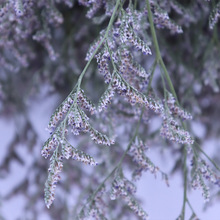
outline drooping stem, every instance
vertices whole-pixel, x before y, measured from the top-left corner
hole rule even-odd
[[[213,165],[219,172],[220,170],[219,166],[214,162],[216,161],[214,161],[207,155],[205,151],[203,151],[203,150],[199,145],[196,141],[195,144],[199,151],[201,151],[201,152]]]
[[[83,213],[83,211],[87,204],[92,204],[92,203],[94,200],[97,194],[101,189],[104,185],[107,180],[120,168],[123,161],[126,155],[131,147],[133,142],[138,134],[139,129],[142,118],[143,112],[143,108],[142,111],[140,118],[136,127],[135,132],[128,145],[125,151],[121,157],[118,163],[117,164],[112,170],[101,183],[97,188],[95,191],[84,205],[81,210],[79,214],[79,215]]]
[[[150,24],[150,28],[153,40],[153,44],[155,48],[156,54],[156,59],[158,63],[159,63],[163,70],[165,75],[165,77],[172,93],[176,99],[178,106],[179,104],[179,102],[173,85],[168,72],[165,65],[161,55],[159,46],[155,29],[154,25],[153,18],[150,6],[149,0],[146,0],[148,15],[149,22]]]
[[[66,122],[68,117],[69,112],[71,112],[72,108],[74,108],[76,104],[77,99],[79,91],[81,86],[82,80],[91,62],[98,51],[108,36],[110,30],[113,24],[115,17],[117,11],[120,4],[120,0],[117,0],[114,10],[111,17],[104,36],[100,41],[98,45],[92,54],[89,60],[83,70],[78,79],[76,86],[77,86],[75,95],[73,103],[70,108],[63,122],[63,128],[65,132]],[[63,134],[64,136],[64,133]]]
[[[117,0],[113,13],[111,17],[104,36],[99,43],[97,47],[90,58],[85,67],[80,75],[77,83],[78,87],[77,86],[76,98],[79,91],[81,84],[83,78],[92,60],[99,49],[103,43],[106,39],[108,35],[114,21],[116,13],[120,4],[120,0]]]
[[[101,189],[109,178],[119,169],[121,168],[122,163],[124,159],[131,147],[133,142],[137,136],[139,131],[139,129],[144,111],[145,107],[143,107],[141,113],[138,123],[136,127],[135,132],[131,139],[130,140],[128,145],[126,149],[121,157],[119,161],[116,165],[111,171],[105,178],[97,188],[95,191],[81,209],[80,214],[82,214],[83,210],[89,202],[91,204],[94,200],[94,199],[97,194]],[[152,67],[150,79],[147,89],[146,93],[146,97],[148,95],[150,90],[153,77],[157,63],[158,62],[154,62]],[[117,71],[116,67],[113,61],[110,49],[109,48],[108,43],[106,43],[107,48],[109,51],[112,63],[113,66],[115,71]]]
[[[187,203],[192,212],[194,216],[197,216],[191,204],[187,198]]]
[[[183,219],[185,219],[185,208],[187,200],[187,167],[186,163],[187,155],[187,150],[185,146],[184,149],[184,158],[183,167],[184,171],[183,169],[184,175],[184,188],[183,203],[181,215],[181,219],[185,220]]]
[[[148,95],[150,91],[151,87],[151,85],[153,78],[155,70],[157,65],[157,61],[155,60],[152,66],[152,69],[149,81],[146,94]]]
[[[150,28],[153,40],[153,44],[155,48],[156,54],[156,59],[163,71],[167,82],[169,86],[171,92],[175,98],[178,105],[180,106],[174,87],[168,72],[161,55],[159,46],[155,29],[154,25],[153,18],[150,6],[149,0],[146,0],[148,15],[149,22],[150,24]],[[185,208],[187,200],[187,164],[186,166],[187,152],[186,147],[184,147],[184,159],[183,163],[184,181],[184,186],[183,201],[183,205],[181,215],[181,219],[183,220],[185,217]],[[182,123],[185,130],[186,127],[184,123]]]

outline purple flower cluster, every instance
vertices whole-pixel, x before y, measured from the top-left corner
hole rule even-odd
[[[121,196],[126,196],[130,194],[134,194],[136,192],[136,188],[134,184],[125,178],[126,177],[117,176],[114,180],[112,184],[111,192],[110,197],[113,201]]]
[[[88,18],[92,18],[95,14],[101,7],[103,2],[101,1],[103,0],[89,0],[88,3],[90,6],[91,4],[91,7],[87,13],[86,15]]]
[[[101,97],[100,97],[98,105],[98,111],[100,112],[107,108],[107,104],[108,106],[111,102],[113,95],[114,97],[115,92],[112,86],[110,85],[112,84],[110,84],[107,89]]]
[[[220,2],[218,2],[215,6],[210,16],[209,21],[209,25],[210,29],[213,29],[215,25],[218,21],[220,17]]]
[[[79,135],[79,133],[84,132],[86,132],[85,133],[89,131],[90,125],[88,121],[89,119],[87,115],[77,106],[76,105],[68,115],[68,124],[71,128],[71,132],[75,135]]]
[[[194,141],[192,137],[190,136],[189,132],[180,127],[178,123],[175,121],[173,117],[169,116],[164,116],[163,121],[163,123],[160,131],[160,135],[165,138],[169,139],[170,141],[177,142],[177,143],[190,145],[194,143]]]
[[[62,103],[55,111],[53,115],[51,116],[49,124],[47,129],[52,133],[54,129],[55,128],[56,128],[59,122],[63,119],[65,115],[68,115],[69,123],[70,126],[71,122],[72,121],[76,121],[73,123],[76,123],[78,128],[79,126],[80,128],[81,118],[80,120],[81,117],[79,112],[84,112],[81,110],[77,110],[77,108],[71,109],[72,106],[76,95],[74,90]],[[87,97],[82,89],[80,89],[77,98],[77,104],[82,108],[92,113],[93,115],[96,111],[96,108],[91,101]],[[88,117],[84,114],[82,113],[85,118],[86,122],[88,119]]]
[[[136,31],[140,30],[143,25],[143,19],[144,17],[142,12],[140,11],[135,10],[132,4],[129,4],[129,6],[126,10],[126,13],[123,15],[125,16],[128,23],[128,24],[132,25],[133,29]]]
[[[214,184],[220,187],[220,177],[215,174],[211,169],[207,163],[203,160],[198,158],[193,158],[192,162],[191,160],[192,172],[192,180],[191,184],[194,189],[200,189],[202,190],[202,194],[204,198],[205,201],[209,201],[210,196],[209,187],[206,185],[205,180],[209,181],[209,182]]]
[[[123,74],[123,76],[127,82],[132,85],[141,91],[145,91],[148,84],[149,75],[143,67],[139,64],[135,62],[132,55],[128,49],[126,48],[121,48],[120,53],[120,59],[119,71],[122,76]]]
[[[88,61],[89,61],[92,56],[94,52],[97,48],[99,44],[104,36],[105,32],[105,30],[103,30],[99,33],[99,37],[91,44],[87,53],[86,56],[85,60]]]
[[[91,127],[89,131],[90,132],[90,136],[93,141],[98,144],[101,144],[109,146],[115,143],[115,141],[109,138],[105,135],[101,133],[95,129]]]
[[[59,174],[62,170],[63,165],[62,160],[62,156],[56,154],[56,152],[55,151],[53,155],[51,158],[50,166],[48,170],[49,173],[48,178],[45,184],[45,201],[47,208],[51,208],[50,207],[53,202],[55,198],[55,192],[56,186],[59,180],[61,179]]]
[[[156,175],[159,170],[159,168],[153,164],[149,158],[145,155],[145,151],[147,148],[141,140],[137,139],[136,139],[135,143],[134,141],[129,151],[129,153],[133,160],[137,166],[135,170],[132,175],[134,180],[136,180],[140,179],[141,176],[143,171],[147,171],[149,170],[152,174]]]
[[[98,64],[99,73],[103,75],[105,83],[109,84],[112,78],[108,63],[110,59],[110,55],[107,49],[105,48],[103,51],[96,55],[96,59]]]
[[[14,3],[14,9],[17,16],[21,16],[24,15],[24,10],[22,0],[15,0]]]
[[[108,145],[108,146],[114,143],[114,141],[110,139],[105,135],[101,133],[95,129],[90,125],[88,116],[77,106],[68,114],[68,124],[71,128],[72,127],[71,131],[74,135],[78,135],[82,132],[86,133],[90,133],[90,136],[93,141],[98,144]]]
[[[155,25],[159,28],[168,28],[171,32],[171,33],[175,34],[179,34],[183,33],[182,27],[181,27],[173,22],[170,18],[167,12],[162,10],[156,3],[152,3],[151,5],[152,5],[154,17],[154,21]],[[147,10],[146,13],[147,15]]]
[[[75,97],[75,92],[71,92],[71,94],[62,102],[60,106],[58,106],[58,107],[53,114],[50,119],[49,124],[47,128],[50,133],[52,134],[53,130],[57,127],[58,123],[63,119],[64,115],[66,115],[69,110],[71,107],[73,103],[73,101]]]
[[[113,79],[112,86],[115,89],[117,89],[117,92],[122,95],[124,95],[126,96],[128,100],[131,105],[135,105],[137,103],[142,104],[146,103],[146,97],[133,87],[126,82],[123,78],[123,77],[116,73]]]
[[[60,143],[60,139],[59,137],[56,133],[54,134],[47,140],[43,146],[41,151],[41,155],[46,159],[50,156],[50,152],[54,150],[58,147]]]
[[[138,75],[137,76],[147,79],[149,78],[149,75],[144,68],[140,65],[136,63],[134,63],[132,55],[128,49],[126,48],[122,48],[120,52],[121,64],[122,64],[119,68],[121,74],[125,73],[125,75],[128,71],[132,76]]]
[[[146,55],[150,55],[152,54],[150,49],[149,47],[149,43],[144,42],[143,40],[138,37],[130,26],[127,22],[123,20],[123,22],[120,26],[120,38],[121,42],[125,44],[127,43],[131,43],[136,49],[140,51]]]
[[[67,159],[72,158],[77,161],[93,166],[97,165],[99,163],[95,162],[94,158],[93,158],[89,155],[75,148],[71,145],[69,143],[65,143],[63,144],[62,145],[62,155]]]
[[[192,118],[191,114],[185,111],[178,106],[177,107],[176,101],[174,97],[171,93],[168,93],[168,98],[166,102],[168,107],[170,111],[173,116],[177,116],[185,120],[191,120]]]
[[[88,111],[92,114],[94,114],[96,112],[96,108],[92,102],[86,95],[84,91],[81,89],[80,88],[77,98],[77,102],[80,107]]]
[[[136,191],[136,188],[133,183],[129,181],[129,180],[122,176],[117,176],[113,182],[112,185],[110,197],[113,201],[114,200],[117,198],[122,197],[124,201],[125,201],[127,205],[135,214],[141,218],[141,219],[146,220],[148,219],[148,216],[146,212],[140,206],[138,202],[134,199],[133,195]]]

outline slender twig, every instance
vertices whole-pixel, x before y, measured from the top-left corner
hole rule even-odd
[[[133,142],[137,136],[138,134],[139,129],[143,114],[144,110],[144,107],[143,106],[142,110],[138,123],[136,127],[135,132],[134,134],[130,140],[128,145],[126,149],[121,158],[117,164],[112,170],[105,178],[97,188],[95,191],[84,205],[81,210],[79,214],[79,215],[82,214],[84,209],[88,203],[92,204],[92,201],[93,203],[95,197],[100,190],[104,185],[107,180],[119,169],[121,168],[122,163],[124,159],[131,147]],[[154,62],[152,68],[150,79],[147,89],[146,96],[149,94],[150,89],[153,77],[157,63],[158,62]],[[117,69],[113,61],[110,49],[109,48],[108,43],[106,43],[107,48],[109,51],[113,67],[116,72],[117,70]]]
[[[157,61],[155,60],[152,66],[152,69],[149,82],[147,89],[147,92],[146,92],[148,95],[151,87],[151,84],[153,79],[154,73],[157,65]]]
[[[149,0],[146,0],[148,15],[148,17],[150,25],[151,32],[156,53],[156,57],[157,61],[161,66],[164,72],[165,76],[166,79],[172,93],[176,99],[178,106],[179,104],[179,102],[174,88],[168,72],[165,65],[161,55],[159,46],[158,42],[154,25],[153,18],[150,6]]]
[[[117,164],[112,170],[105,178],[97,188],[88,200],[84,205],[81,210],[79,214],[79,215],[83,213],[83,211],[87,204],[92,204],[93,201],[97,194],[104,185],[107,180],[120,168],[125,157],[127,153],[130,149],[132,145],[133,142],[138,134],[140,123],[142,119],[143,112],[143,108],[142,111],[140,118],[136,127],[136,128],[135,132],[128,145],[126,149],[121,158]]]
[[[163,60],[161,55],[159,46],[155,29],[154,25],[153,18],[150,6],[149,0],[146,0],[148,15],[148,17],[150,25],[151,32],[156,53],[156,57],[157,61],[162,69],[163,69],[164,74],[168,84],[171,91],[171,92],[175,98],[178,105],[180,106],[175,90],[170,77]],[[185,209],[187,198],[187,164],[186,166],[187,152],[186,147],[184,147],[184,160],[183,164],[184,180],[184,186],[183,201],[183,205],[181,214],[181,218],[184,219],[185,219]],[[182,124],[185,130],[186,127],[184,123],[182,123]]]
[[[206,151],[203,151],[203,150],[196,141],[195,144],[195,145],[198,149],[198,150],[202,152],[205,157],[209,160],[218,171],[220,171],[220,169],[218,165],[204,152]]]
[[[181,218],[184,219],[185,219],[185,210],[187,199],[187,167],[186,163],[187,159],[187,150],[185,146],[184,148],[184,160],[183,164],[184,180],[184,189],[183,200],[183,204],[181,214]]]
[[[63,137],[65,131],[66,123],[68,116],[71,111],[76,105],[78,94],[81,86],[82,80],[91,62],[98,51],[108,36],[110,30],[114,21],[116,13],[120,4],[120,0],[117,0],[113,13],[111,17],[104,36],[100,41],[98,45],[92,54],[89,60],[83,70],[79,77],[77,82],[76,85],[77,86],[75,95],[73,103],[70,108],[63,121]]]
[[[197,216],[191,204],[187,198],[187,203],[192,212],[195,216]]]
[[[154,26],[152,14],[150,7],[149,0],[146,0],[148,13],[149,23],[150,21],[150,27],[153,39],[153,43],[156,51],[156,58],[158,63],[159,63],[163,70],[166,79],[172,94],[176,99],[177,104],[180,106],[174,87],[171,80],[168,72],[165,65],[161,55],[157,38],[156,33]],[[182,216],[181,216],[184,220],[185,210],[185,205],[187,197],[186,195],[187,193],[187,174],[186,159],[187,153],[185,148],[184,151],[184,199],[182,211]],[[212,159],[198,146],[197,146],[200,151],[210,160],[217,170],[220,170],[220,169]],[[183,122],[182,124],[184,129],[186,129],[186,126]]]

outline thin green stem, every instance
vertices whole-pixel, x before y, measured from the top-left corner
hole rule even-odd
[[[164,98],[167,102],[167,91],[165,81],[163,75],[164,74],[160,74],[162,80],[163,90],[164,94]],[[168,109],[167,103],[165,101],[166,108]],[[160,70],[162,68],[160,65]],[[162,71],[161,70],[161,72],[162,72]]]
[[[153,19],[152,12],[151,12],[149,0],[146,0],[148,14],[148,18],[150,23],[150,28],[153,39],[153,43],[155,47],[156,54],[156,58],[158,62],[161,58],[161,56],[159,46],[157,39],[156,33],[155,31]]]
[[[165,76],[166,79],[168,84],[171,91],[171,92],[175,98],[178,105],[180,106],[180,104],[178,100],[177,95],[176,93],[170,77],[165,65],[162,58],[159,60],[159,62],[164,72]]]
[[[100,190],[104,185],[107,180],[120,168],[124,159],[126,155],[130,149],[132,145],[133,141],[134,141],[138,134],[139,129],[143,114],[144,110],[144,106],[142,109],[142,111],[140,117],[140,118],[136,127],[135,132],[128,145],[120,160],[117,164],[112,170],[106,177],[98,187],[89,199],[86,204],[85,203],[80,212],[81,213],[82,213],[84,208],[85,208],[88,203],[92,203],[95,197]],[[154,74],[157,63],[158,62],[154,62],[153,65],[152,69],[151,74],[150,80],[147,89],[146,96],[147,96],[150,90],[151,85],[153,76]],[[112,59],[111,52],[107,43],[106,44],[106,45],[110,53],[111,58],[113,67],[116,72],[117,70],[117,69]]]
[[[132,145],[133,141],[134,141],[138,134],[139,129],[143,114],[144,110],[144,108],[143,106],[139,121],[138,122],[135,132],[128,145],[126,150],[122,156],[121,159],[118,164],[118,167],[120,167],[127,153],[130,149]]]
[[[121,158],[117,164],[112,170],[106,177],[98,187],[88,200],[84,205],[81,210],[80,213],[81,214],[88,203],[92,204],[92,201],[93,203],[95,197],[97,194],[101,189],[104,185],[107,180],[120,168],[123,161],[127,153],[130,149],[132,145],[133,142],[138,134],[139,129],[141,120],[142,120],[143,110],[142,108],[142,112],[140,118],[136,127],[136,128],[135,132],[128,145],[126,149]]]
[[[150,25],[151,32],[156,53],[156,57],[157,61],[161,66],[164,72],[165,76],[166,79],[172,93],[176,99],[178,105],[180,105],[174,88],[170,77],[163,60],[161,55],[159,46],[155,29],[154,25],[153,18],[150,6],[149,0],[146,0],[148,15],[148,17]]]
[[[110,30],[112,26],[113,22],[115,18],[115,15],[120,4],[120,0],[117,0],[115,7],[115,8],[112,15],[110,20],[106,31],[104,36],[99,43],[97,47],[90,58],[85,67],[80,75],[77,83],[78,87],[77,86],[76,96],[74,102],[76,101],[77,97],[77,95],[79,91],[81,84],[83,78],[92,60],[99,49],[108,36]]]
[[[199,151],[201,151],[205,157],[209,160],[218,171],[220,171],[220,169],[218,165],[204,152],[206,151],[202,151],[204,150],[199,146],[199,144],[195,142],[195,144]]]
[[[191,204],[187,198],[187,203],[192,212],[195,216],[197,216]]]
[[[68,115],[71,111],[73,107],[76,107],[77,99],[79,91],[81,86],[82,80],[89,66],[95,55],[98,51],[108,36],[110,30],[114,21],[116,13],[120,4],[120,0],[117,0],[113,13],[111,17],[104,36],[99,43],[97,47],[92,54],[89,60],[83,70],[79,77],[76,85],[77,87],[73,103],[70,108],[63,122],[63,137],[64,135],[64,134],[66,126],[66,122],[68,117],[67,117]]]
[[[153,18],[150,6],[149,0],[146,0],[147,7],[148,13],[148,17],[150,25],[151,32],[156,53],[156,57],[157,61],[162,69],[163,69],[164,74],[169,87],[171,92],[175,98],[178,105],[180,106],[174,87],[168,72],[161,55],[159,46],[155,29],[154,25]],[[181,214],[181,218],[184,219],[185,217],[185,209],[187,198],[187,167],[186,163],[187,155],[186,147],[184,147],[184,160],[183,164],[184,180],[184,188],[183,201],[183,205]],[[185,130],[186,127],[184,123],[182,123]]]
[[[148,95],[151,87],[151,85],[153,78],[154,74],[157,64],[157,60],[155,60],[152,67],[150,78],[147,89],[147,92],[146,92]]]
[[[110,49],[107,41],[106,40],[105,46],[106,46],[109,53],[112,65],[115,72],[117,71],[117,69],[115,63],[113,61],[112,53]]]
[[[137,0],[135,0],[134,3],[134,9],[138,8],[137,7]]]
[[[183,203],[181,215],[181,218],[184,220],[185,218],[185,210],[187,199],[187,167],[186,163],[187,157],[187,150],[184,146],[184,165],[183,163],[184,169],[184,190]]]

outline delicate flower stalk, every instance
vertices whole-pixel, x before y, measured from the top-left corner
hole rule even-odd
[[[56,151],[51,158],[50,161],[50,166],[48,170],[49,173],[48,178],[45,184],[45,201],[47,208],[51,208],[50,207],[53,202],[55,198],[55,192],[56,186],[58,182],[61,178],[60,177],[60,173],[62,170],[63,165],[62,160],[62,156],[56,154]]]
[[[171,93],[168,93],[168,98],[166,102],[169,109],[172,115],[173,113],[173,116],[177,116],[185,120],[191,120],[192,118],[191,114],[190,114],[182,109],[178,106],[174,97]]]
[[[219,177],[211,170],[209,166],[205,161],[198,158],[193,158],[192,162],[191,160],[192,172],[192,181],[191,183],[193,188],[196,189],[198,188],[202,190],[202,196],[204,197],[204,201],[207,202],[209,201],[210,197],[210,191],[208,186],[206,185],[205,180],[220,187],[220,177]]]
[[[114,88],[110,85],[112,84],[110,84],[107,89],[104,93],[100,98],[98,105],[98,111],[100,112],[107,108],[108,105],[110,104],[113,97],[115,93]]]
[[[86,15],[88,18],[92,18],[99,9],[101,8],[102,4],[102,0],[89,0],[89,5],[93,5],[92,6],[89,10]]]
[[[96,219],[100,219],[107,220],[107,218],[105,217],[107,213],[107,205],[104,199],[105,194],[106,196],[106,190],[104,185],[98,192],[94,199],[92,203],[92,205],[90,205],[90,207],[89,216],[94,217]]]
[[[131,27],[126,19],[126,17],[125,15],[122,19],[120,26],[119,34],[120,40],[123,44],[130,43],[138,50],[145,54],[146,55],[150,55],[152,54],[150,48],[149,49],[150,42],[147,42],[147,43],[142,40],[136,35],[134,31]]]
[[[90,114],[94,114],[96,112],[96,108],[92,102],[85,94],[85,93],[81,88],[78,94],[77,101],[81,108],[82,108],[90,112],[92,113]]]
[[[209,25],[210,29],[213,29],[215,25],[218,21],[220,17],[220,2],[218,2],[215,6],[209,18]]]
[[[60,144],[60,139],[59,137],[56,133],[54,134],[47,140],[42,148],[41,153],[42,156],[46,159],[50,156],[50,152],[56,149]]]
[[[63,157],[65,157],[67,159],[72,158],[77,161],[93,166],[94,166],[98,165],[97,161],[96,163],[94,159],[95,158],[93,158],[89,155],[73,147],[73,146],[66,142],[67,143],[62,144],[62,153]]]
[[[189,132],[180,127],[176,121],[171,117],[164,116],[163,123],[160,131],[160,135],[165,138],[169,139],[171,141],[176,142],[181,144],[192,145],[194,142],[193,138],[190,136]]]
[[[157,101],[150,97],[147,97],[142,93],[137,90],[126,82],[120,74],[116,73],[113,79],[112,87],[121,95],[127,96],[126,97],[128,101],[131,105],[140,104],[143,106],[145,106],[150,109],[154,111],[157,114],[163,114],[164,110],[163,106],[162,105],[159,101]]]
[[[146,156],[144,150],[145,152],[146,147],[142,141],[138,139],[136,139],[131,146],[129,153],[131,156],[133,161],[137,166],[135,170],[132,175],[133,179],[136,180],[140,179],[141,176],[143,171],[149,171],[156,176],[156,175],[159,170],[159,168],[152,163],[150,159]]]
[[[96,41],[95,41],[91,44],[87,53],[86,56],[85,60],[88,61],[89,61],[92,56],[94,52],[95,51],[102,40],[104,38],[105,30],[104,30],[100,32],[99,36]]]
[[[144,68],[139,65],[135,63],[134,64],[133,58],[129,50],[125,48],[124,47],[121,51],[120,56],[121,54],[121,64],[122,64],[119,68],[121,74],[128,74],[128,73],[132,76],[138,75],[137,76],[147,79],[146,80],[149,78],[149,74],[146,72]]]
[[[136,192],[136,187],[128,180],[125,177],[117,176],[113,182],[112,185],[110,197],[113,201],[114,200],[117,198],[122,197],[128,206],[135,214],[141,218],[141,219],[146,220],[148,219],[148,216],[146,212],[142,209],[138,203],[134,198],[132,195],[133,194]]]
[[[140,30],[143,24],[143,13],[134,9],[133,4],[129,4],[129,7],[126,9],[126,13],[124,15],[126,18],[127,22],[131,25],[132,25],[133,29],[137,31]]]
[[[192,116],[181,108],[168,72],[162,57],[165,56],[169,69],[176,71],[178,62],[166,51],[160,51],[155,30],[154,24],[159,28],[168,28],[172,34],[178,34],[183,32],[182,27],[176,24],[171,20],[171,16],[176,18],[176,13],[183,16],[184,12],[179,6],[172,2],[165,7],[164,3],[146,0],[148,11],[148,21],[145,9],[139,1],[130,1],[127,5],[126,1],[92,0],[78,0],[79,4],[89,8],[86,16],[94,23],[105,21],[111,15],[107,29],[100,32],[98,38],[90,47],[86,55],[87,64],[80,75],[74,89],[56,110],[51,117],[48,127],[51,135],[44,145],[41,152],[42,156],[46,158],[51,157],[48,179],[45,185],[45,203],[49,209],[54,200],[56,184],[60,179],[63,158],[70,159],[93,166],[99,165],[92,156],[80,150],[81,146],[91,140],[96,144],[109,146],[116,143],[117,147],[110,155],[98,148],[94,150],[94,155],[99,156],[103,160],[94,175],[90,177],[91,182],[97,184],[109,167],[113,166],[112,170],[104,179],[93,194],[88,199],[82,209],[84,213],[79,219],[86,219],[90,217],[97,219],[107,219],[110,215],[109,209],[113,209],[115,204],[107,204],[104,195],[100,193],[103,185],[111,186],[110,198],[114,200],[121,197],[128,207],[141,219],[148,219],[148,215],[141,207],[134,196],[136,188],[132,181],[139,179],[145,170],[155,175],[159,172],[168,185],[168,177],[151,160],[146,154],[146,147],[141,139],[155,141],[158,130],[152,133],[148,132],[149,119],[156,114],[163,120],[160,131],[160,135],[173,142],[186,145],[184,149],[192,145],[194,141],[184,123],[180,124],[180,120],[191,120]],[[56,6],[63,3],[69,7],[73,7],[73,0],[58,0],[44,9],[45,4],[40,0],[38,9],[45,17],[45,10],[49,17],[39,22],[36,18],[33,22],[34,29],[33,40],[41,43],[48,52],[51,60],[57,59],[57,63],[54,63],[55,73],[61,71],[65,75],[70,69],[75,71],[76,61],[72,47],[86,37],[90,30],[84,29],[76,25],[76,30],[81,29],[79,35],[75,38],[75,29],[71,30],[59,58],[52,46],[54,32],[57,38],[62,39],[62,33],[67,31],[69,24],[63,21],[72,15],[62,13],[66,8],[59,11]],[[209,188],[205,183],[205,179],[219,186],[219,178],[209,168],[206,163],[201,161],[193,169],[192,188],[202,188],[204,199],[209,200]],[[97,108],[88,97],[86,91],[93,92],[99,82],[101,78],[91,75],[86,79],[97,80],[93,87],[82,83],[83,78],[87,71],[94,75],[98,70],[108,87],[95,103],[98,103]],[[185,217],[185,206],[187,202],[187,154],[184,150],[183,168],[184,178],[184,199],[181,218]],[[84,174],[82,169],[79,165],[76,170],[83,181],[75,181],[80,189],[85,179],[89,179],[90,172]],[[161,82],[154,77],[155,68],[161,67],[161,74],[165,74],[166,81]],[[123,176],[123,170],[122,161],[130,170],[133,178],[131,182]],[[133,124],[139,118],[139,122],[134,134],[129,141],[128,147],[124,151],[124,142],[128,140],[130,134],[133,129]],[[74,147],[67,141],[70,135],[69,130],[79,142],[80,146]],[[18,22],[29,13],[27,5],[24,4],[24,14],[16,17],[14,22]],[[187,19],[186,26],[179,17],[177,22],[185,28],[193,20]],[[181,96],[185,88],[182,82],[176,94]],[[150,48],[151,44],[148,34],[150,25],[154,47]],[[95,57],[99,68],[94,69],[95,65],[88,68]],[[45,75],[50,73],[50,61],[48,61],[48,69],[42,70]],[[167,39],[169,36],[165,34],[161,43],[166,42],[168,47]],[[93,184],[88,184],[88,193],[94,189]],[[19,59],[18,52],[17,59],[21,64],[22,58],[26,58],[28,66],[28,57],[24,56]],[[142,54],[149,55],[154,54],[153,49],[156,49],[156,55],[149,58]],[[115,161],[119,159],[119,154],[123,154],[115,167]],[[81,53],[89,45],[85,44],[82,48]],[[180,38],[176,37],[174,42],[178,44]],[[116,142],[111,137],[118,134]],[[185,66],[180,66],[180,72],[184,71]],[[104,86],[97,89],[97,93],[103,90]],[[96,91],[90,96],[95,100]],[[116,218],[121,215],[114,214],[111,218]],[[164,98],[161,90],[161,84],[164,89]],[[125,123],[129,126],[121,126],[121,122]],[[113,182],[108,181],[115,175]],[[167,92],[167,83],[171,92]],[[217,43],[215,34],[213,42]],[[68,56],[68,62],[61,61],[66,59]],[[80,205],[83,198],[79,198]],[[102,132],[96,130],[97,126]],[[186,46],[192,46],[187,42]],[[152,72],[148,69],[152,66]],[[81,87],[86,86],[85,91]],[[19,0],[23,3],[27,1]],[[188,47],[184,49],[188,52]],[[5,60],[0,59],[0,63]],[[57,44],[56,48],[60,49]]]
[[[101,75],[102,74],[104,78],[105,83],[109,84],[112,78],[109,68],[108,62],[110,59],[110,55],[106,49],[105,48],[103,52],[96,55],[96,59],[98,64],[98,68]]]
[[[24,15],[24,10],[22,0],[14,0],[14,9],[17,16],[19,16],[19,17]]]
[[[64,115],[66,115],[70,108],[73,103],[73,101],[75,97],[75,92],[72,92],[62,103],[55,111],[51,117],[47,129],[52,133],[55,128],[57,127],[59,122],[63,119]]]
[[[154,22],[158,29],[159,28],[164,28],[164,27],[168,28],[171,32],[171,33],[175,34],[179,34],[183,33],[183,32],[182,28],[174,23],[170,18],[166,11],[163,11],[158,5],[153,3],[152,5],[153,7],[153,11],[152,9],[154,16]],[[147,15],[147,12],[146,13]]]
[[[105,15],[110,16],[111,16],[115,5],[115,0],[106,0],[105,3],[104,8],[105,6]]]

